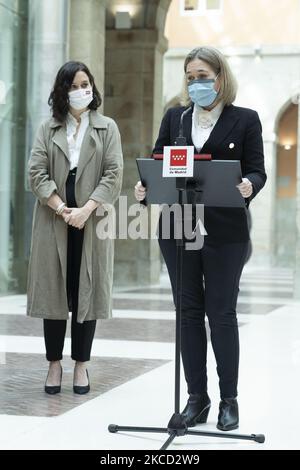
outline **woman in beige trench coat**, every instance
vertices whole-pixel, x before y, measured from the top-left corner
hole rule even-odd
[[[71,339],[72,346],[71,357],[75,361],[73,389],[75,393],[87,393],[90,388],[86,364],[89,359],[97,320],[111,316],[111,299],[114,247],[112,238],[98,239],[95,226],[100,219],[96,212],[99,205],[114,204],[120,193],[122,181],[123,162],[120,135],[116,123],[111,119],[100,114],[97,110],[101,103],[101,97],[95,85],[93,76],[85,65],[79,62],[68,62],[59,69],[49,100],[52,110],[52,117],[42,124],[38,130],[29,161],[29,177],[31,188],[37,200],[34,209],[31,251],[28,280],[28,298],[27,315],[43,319],[47,361],[50,363],[44,391],[51,394],[59,393],[61,389],[62,371],[61,363],[67,320],[72,311]]]

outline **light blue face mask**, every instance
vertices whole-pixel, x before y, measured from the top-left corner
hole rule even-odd
[[[218,94],[218,92],[214,89],[214,85],[217,77],[214,79],[196,79],[192,81],[188,84],[188,89],[189,95],[193,103],[194,103],[201,107],[206,107],[211,105],[215,100]]]

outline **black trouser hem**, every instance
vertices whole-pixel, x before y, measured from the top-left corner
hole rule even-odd
[[[77,362],[88,362],[92,359],[89,357],[80,357],[78,356],[76,357],[72,355],[71,358],[73,360]]]
[[[63,356],[55,357],[49,357],[47,354],[46,357],[47,361],[52,362],[61,361],[63,360]]]

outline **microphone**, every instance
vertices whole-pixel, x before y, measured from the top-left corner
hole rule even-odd
[[[185,116],[192,108],[191,106],[187,109],[181,114],[179,128],[179,135],[176,139],[175,142],[175,146],[187,146],[187,140],[183,133],[183,120]],[[186,184],[187,178],[185,177],[177,177],[176,180],[176,188],[180,190],[181,196],[180,196],[182,199],[182,190],[186,190]]]
[[[183,120],[185,116],[192,108],[192,106],[191,106],[187,109],[181,114],[179,128],[179,136],[176,138],[175,143],[176,146],[186,146],[187,144],[187,140],[183,133]]]

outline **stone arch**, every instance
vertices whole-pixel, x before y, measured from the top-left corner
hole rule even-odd
[[[274,124],[274,132],[277,134],[279,124],[282,117],[289,107],[293,104],[297,106],[298,105],[294,103],[292,98],[290,98],[286,100],[279,109],[276,116]]]
[[[275,221],[274,219],[275,227],[275,256],[276,264],[289,267],[293,266],[297,240],[296,221],[297,199],[297,163],[298,141],[298,105],[294,103],[291,98],[282,105],[277,114],[274,127],[276,138],[276,149],[275,153],[276,163],[276,181],[274,194],[275,200]]]

